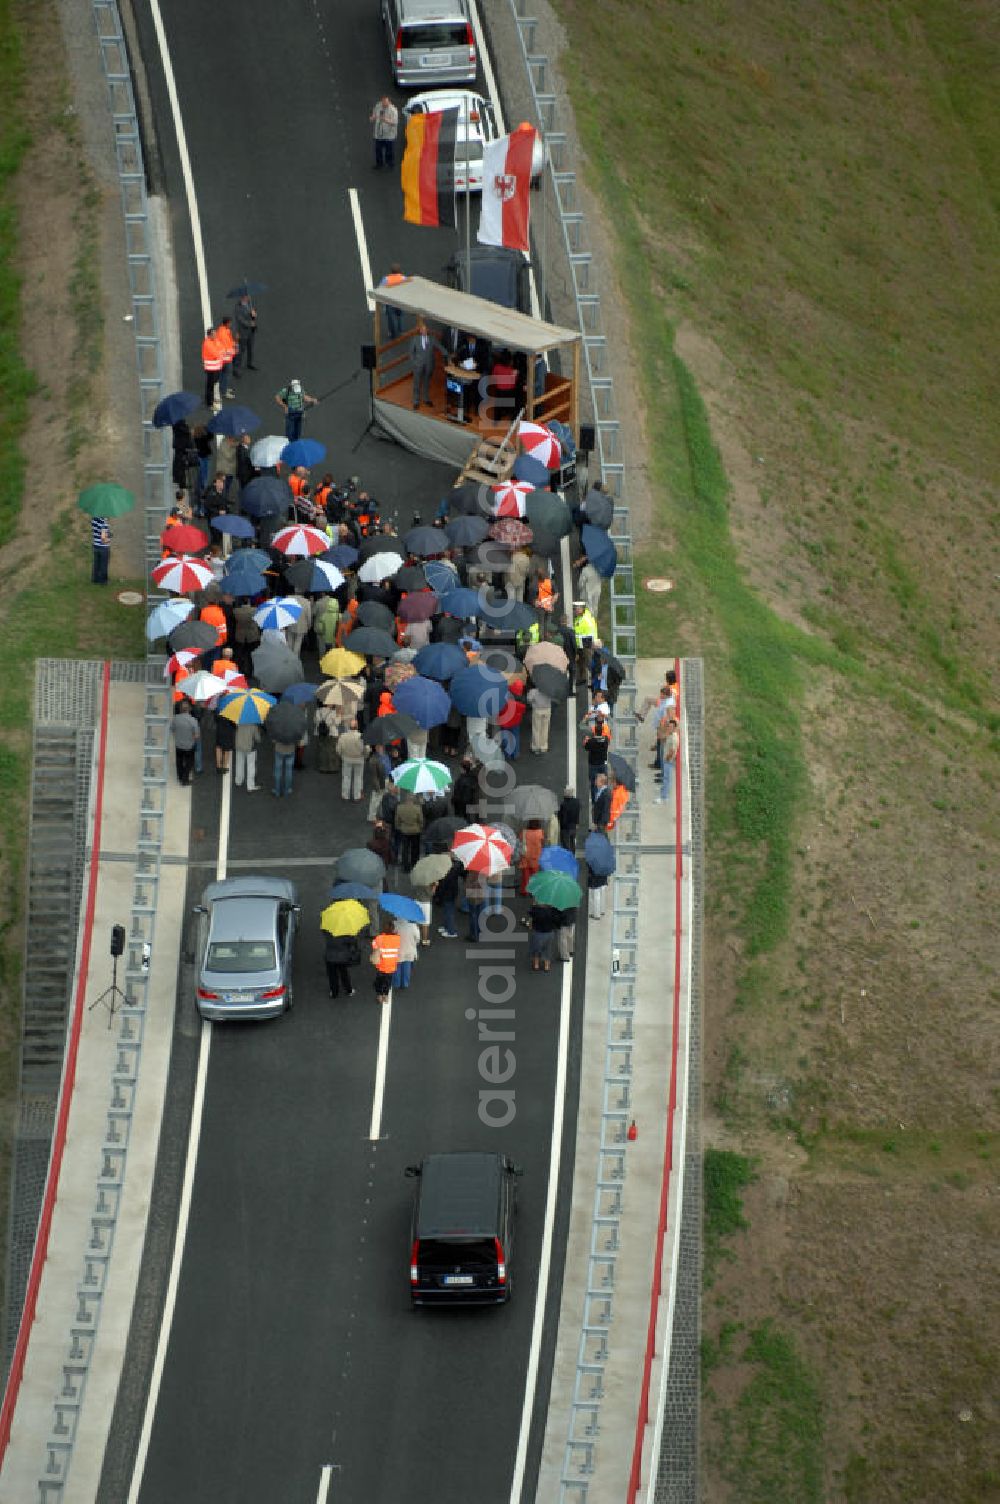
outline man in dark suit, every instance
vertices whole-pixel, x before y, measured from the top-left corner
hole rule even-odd
[[[436,350],[446,357],[444,347],[430,334],[425,320],[421,318],[418,322],[413,336],[410,342],[410,356],[413,375],[413,408],[417,409],[421,402],[427,406],[432,406],[429,395],[430,382],[434,371]]]
[[[603,773],[597,773],[595,781],[595,785],[592,800],[592,829],[602,831],[606,831],[611,812],[611,792],[607,775]]]

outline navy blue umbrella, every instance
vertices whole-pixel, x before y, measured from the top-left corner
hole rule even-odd
[[[249,539],[255,537],[255,530],[251,522],[246,518],[237,514],[223,513],[212,519],[211,526],[216,531],[236,537]]]
[[[459,582],[459,577],[455,566],[448,562],[441,560],[430,560],[424,564],[423,569],[426,581],[439,596],[458,586]],[[399,582],[399,573],[395,578]]]
[[[606,531],[592,524],[585,524],[581,530],[581,542],[589,560],[603,578],[610,578],[614,575],[617,565],[617,549]]]
[[[350,568],[357,562],[359,555],[358,550],[350,545],[340,544],[332,547],[319,556],[342,570]]]
[[[165,397],[156,405],[152,417],[152,425],[157,429],[174,425],[202,405],[200,398],[186,391],[178,391]]]
[[[462,714],[475,717],[496,717],[509,697],[508,685],[504,675],[498,671],[479,665],[473,665],[463,670],[452,679],[449,691],[455,708]]]
[[[587,836],[584,847],[584,855],[590,871],[599,876],[607,876],[614,872],[616,867],[616,859],[614,849],[606,835],[600,832],[593,832]]]
[[[329,898],[333,901],[352,899],[362,902],[368,902],[376,898],[376,890],[359,882],[347,881],[334,884],[329,891]]]
[[[267,589],[267,582],[262,574],[255,569],[245,568],[225,573],[220,582],[220,588],[224,593],[237,597],[254,597],[265,593]]]
[[[251,517],[276,517],[284,514],[293,503],[293,495],[286,481],[274,475],[261,475],[249,482],[241,491],[240,500],[241,509]]]
[[[209,432],[219,435],[238,436],[245,432],[251,433],[261,426],[262,420],[248,408],[236,405],[222,409],[213,415],[206,426]]]
[[[412,716],[421,728],[426,730],[446,722],[450,708],[450,697],[442,685],[432,679],[417,675],[403,681],[393,692],[393,701],[397,709]]]
[[[225,567],[225,575],[245,570],[262,571],[271,567],[271,557],[266,550],[258,548],[241,548],[232,553]]]
[[[441,642],[433,642],[420,649],[413,660],[413,664],[419,674],[438,681],[448,680],[468,667],[468,660],[464,650],[455,643]]]
[[[562,872],[577,880],[579,875],[579,864],[574,855],[564,847],[557,845],[544,847],[539,859],[539,870],[553,870]]]
[[[608,764],[617,782],[623,785],[631,792],[635,790],[636,784],[635,771],[621,753],[613,752],[609,754]]]
[[[404,536],[403,541],[408,552],[418,557],[431,557],[443,554],[449,546],[449,539],[442,529],[422,525],[411,528]]]
[[[507,597],[504,592],[495,593],[491,592],[480,607],[479,615],[490,627],[515,632],[530,629],[538,619],[538,611],[526,603]]]
[[[227,299],[237,298],[245,295],[255,296],[268,291],[266,283],[244,279],[241,283],[227,291],[225,295]]]
[[[459,516],[447,523],[445,530],[452,545],[456,547],[472,547],[483,541],[487,536],[489,529],[489,521],[483,516]]]
[[[465,587],[459,587],[448,591],[440,596],[440,609],[445,613],[463,620],[483,614],[483,605],[478,591]]]
[[[280,697],[282,701],[298,705],[304,705],[312,702],[315,698],[317,685],[302,681],[291,685],[283,691]]]
[[[537,488],[547,488],[550,479],[548,468],[538,459],[526,454],[520,454],[515,461],[513,469],[513,479],[526,482]]]

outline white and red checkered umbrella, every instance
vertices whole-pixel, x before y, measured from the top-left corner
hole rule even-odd
[[[160,588],[175,594],[186,594],[203,589],[214,580],[213,570],[199,560],[186,556],[168,558],[159,564],[152,570],[152,581]]]
[[[518,437],[523,453],[538,461],[550,470],[557,469],[561,462],[562,450],[559,441],[548,428],[540,424],[524,421],[519,426]]]
[[[526,483],[509,481],[491,488],[495,500],[491,509],[495,517],[524,518],[526,510],[526,498],[534,488]]]
[[[511,864],[512,846],[495,827],[474,824],[458,830],[453,839],[452,850],[466,869],[491,875],[504,871]]]
[[[310,557],[326,552],[330,546],[330,540],[322,530],[307,524],[294,524],[283,528],[274,534],[271,540],[271,547],[288,557]]]
[[[176,652],[168,659],[163,672],[164,680],[171,680],[175,675],[188,671],[189,664],[203,656],[199,651],[193,649],[181,649]]]

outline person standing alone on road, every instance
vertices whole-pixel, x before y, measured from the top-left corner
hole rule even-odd
[[[257,369],[253,362],[254,345],[257,328],[257,310],[248,291],[244,290],[235,303],[234,316],[238,345],[232,373],[239,378],[243,364],[249,370]]]
[[[376,103],[370,114],[370,121],[373,127],[374,150],[375,156],[374,166],[377,170],[384,165],[391,169],[394,165],[394,148],[398,127],[398,111],[387,95],[383,95]]]
[[[296,442],[301,436],[302,425],[305,408],[317,405],[317,399],[305,392],[299,380],[294,378],[276,394],[275,400],[285,413],[285,434],[289,442]]]

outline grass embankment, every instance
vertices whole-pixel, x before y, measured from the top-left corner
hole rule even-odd
[[[141,613],[119,605],[115,589],[99,590],[91,586],[88,523],[72,506],[77,490],[99,476],[106,460],[100,450],[103,338],[100,274],[100,197],[82,150],[62,57],[58,19],[47,3],[15,15],[8,0],[0,0],[0,525],[0,798],[6,815],[0,853],[0,1224],[5,1226],[20,1027],[23,908],[35,660],[40,657],[137,658],[143,653]],[[22,288],[30,275],[37,326],[25,326]],[[45,89],[31,89],[24,70],[29,55]]]
[[[707,664],[709,820],[705,1086],[730,1142],[751,1145],[758,1175],[738,1192],[749,1213],[731,1226],[737,1261],[721,1260],[703,1310],[713,1389],[703,1411],[705,1496],[745,1501],[837,1497],[868,1501],[990,1497],[998,1478],[989,1418],[997,1362],[981,1339],[977,1279],[991,1280],[997,1097],[983,1078],[997,961],[989,872],[996,867],[997,535],[1000,141],[991,83],[1000,51],[994,12],[946,0],[850,1],[808,12],[786,0],[706,6],[555,0],[574,41],[563,58],[592,180],[615,231],[646,415],[656,515],[636,562],[642,651],[698,654]],[[789,1436],[784,1397],[791,1388],[809,1399]],[[672,575],[672,597],[642,595],[641,579]]]

